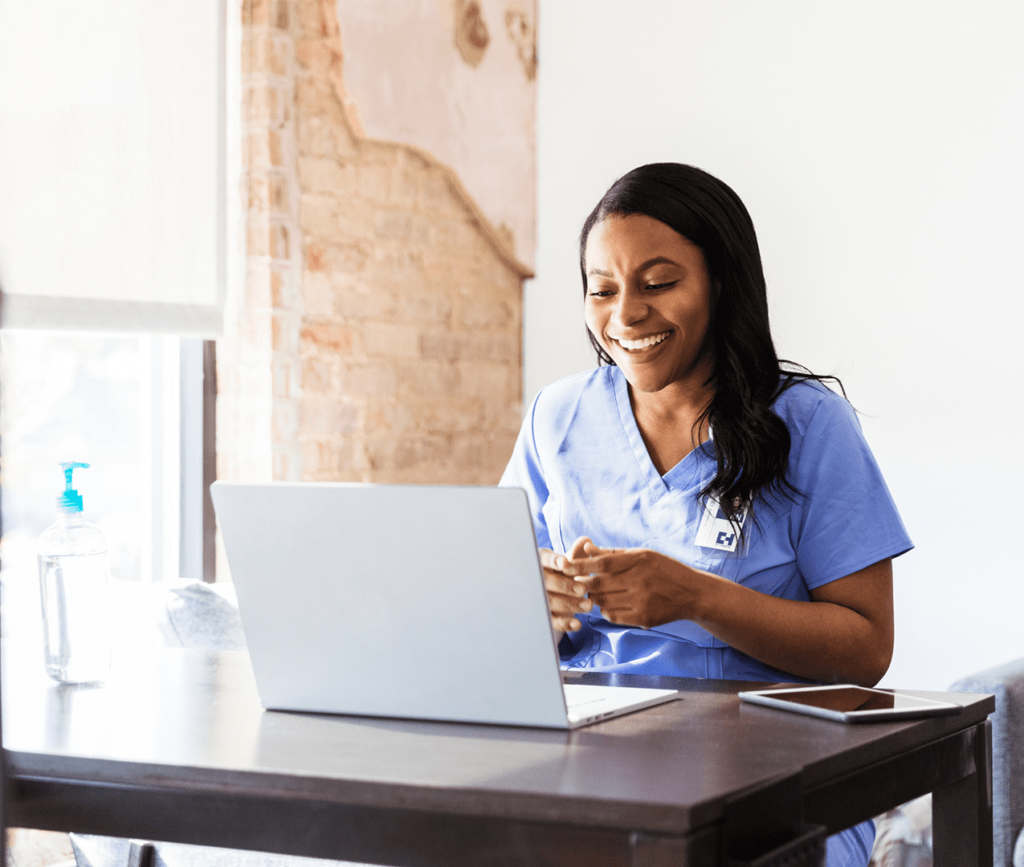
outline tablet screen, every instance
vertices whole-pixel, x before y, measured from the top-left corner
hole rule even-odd
[[[932,703],[914,697],[878,691],[856,686],[841,686],[832,688],[808,690],[784,690],[772,691],[766,694],[774,698],[803,705],[847,713],[855,711],[867,711],[908,708],[916,708]]]

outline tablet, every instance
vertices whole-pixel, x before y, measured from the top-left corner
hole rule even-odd
[[[848,723],[898,720],[955,714],[961,712],[961,706],[954,703],[938,701],[885,690],[869,688],[848,684],[796,687],[776,687],[739,693],[739,698],[748,702]]]

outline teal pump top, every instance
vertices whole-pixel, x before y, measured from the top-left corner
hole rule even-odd
[[[79,462],[64,462],[60,464],[63,470],[65,478],[65,489],[56,499],[58,511],[65,513],[81,512],[83,508],[83,500],[81,495],[73,488],[72,475],[74,468],[88,468],[90,464]]]

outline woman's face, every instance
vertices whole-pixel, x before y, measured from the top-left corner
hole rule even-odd
[[[611,215],[594,226],[587,240],[585,263],[587,283],[585,314],[586,324],[636,392],[655,393],[676,382],[702,389],[713,371],[707,338],[710,321],[711,284],[701,249],[660,221],[644,215]]]

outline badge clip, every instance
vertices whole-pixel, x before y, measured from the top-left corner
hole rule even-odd
[[[702,519],[698,530],[696,542],[698,546],[732,553],[736,552],[741,540],[741,532],[748,515],[748,509],[744,508],[735,517],[733,523],[728,519],[716,498],[709,496],[704,503]]]

